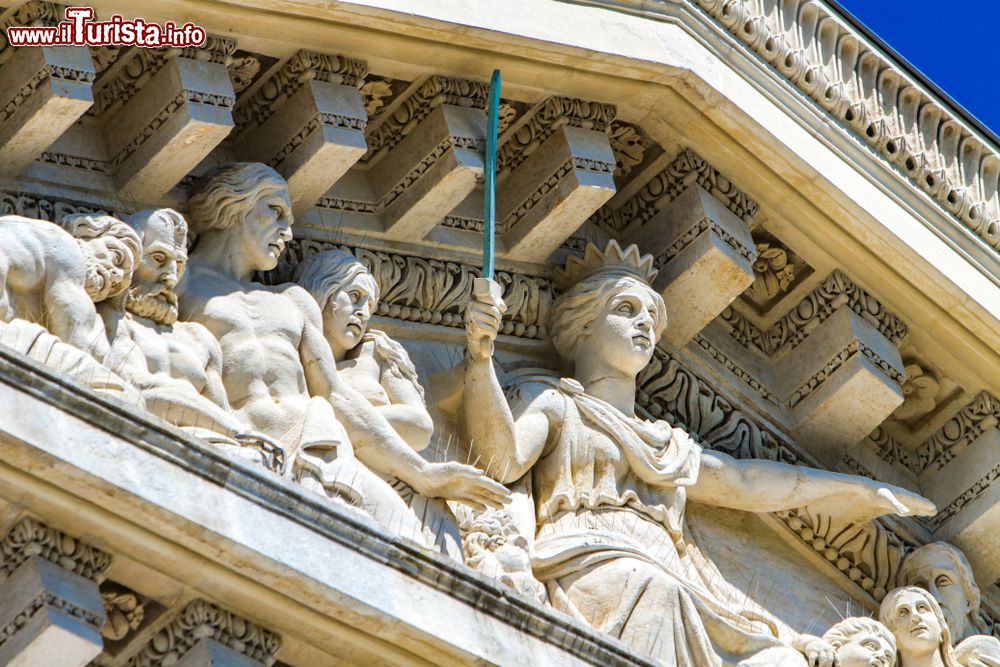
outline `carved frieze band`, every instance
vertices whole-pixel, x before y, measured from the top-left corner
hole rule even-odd
[[[736,215],[750,224],[760,208],[758,203],[736,187],[733,183],[692,150],[686,149],[678,154],[668,167],[653,177],[630,199],[617,209],[604,207],[592,216],[591,220],[614,233],[619,232],[630,224],[644,225],[659,211],[683,192],[689,185],[696,183],[723,203]]]
[[[465,264],[365,249],[309,239],[301,239],[289,244],[286,259],[279,280],[286,280],[291,276],[294,266],[306,256],[334,248],[349,251],[370,269],[380,289],[380,301],[375,314],[405,321],[433,324],[458,328],[464,327],[464,306],[470,298],[474,278],[481,276],[479,268]],[[548,310],[553,298],[553,285],[548,279],[498,270],[493,278],[504,287],[503,298],[508,307],[500,330],[501,334],[528,339],[544,338]]]
[[[176,50],[135,48],[131,57],[116,63],[103,75],[94,92],[94,104],[86,113],[96,116],[101,116],[110,110],[124,105],[173,57],[201,59],[216,63],[227,63],[237,48],[236,41],[224,37],[209,35],[202,47],[192,47]],[[236,100],[232,98],[212,95],[207,97],[220,99],[196,99],[191,101],[231,108]]]
[[[930,471],[942,468],[978,437],[988,428],[997,426],[1000,421],[1000,402],[987,392],[981,392],[973,401],[945,423],[943,427],[916,450],[920,469]]]
[[[111,556],[102,551],[32,518],[24,518],[0,541],[0,579],[6,578],[22,563],[32,556],[39,556],[79,575],[100,582],[111,563]]]
[[[55,222],[61,221],[64,216],[80,213],[97,213],[115,216],[120,218],[128,216],[125,212],[102,208],[86,203],[57,198],[45,198],[0,191],[0,215],[18,215]]]
[[[244,103],[233,113],[238,134],[253,125],[260,125],[269,118],[310,79],[361,88],[368,71],[367,64],[363,61],[336,55],[329,55],[302,50],[297,53]],[[364,130],[364,120],[341,116],[336,118],[319,119],[322,123],[337,126],[347,122],[352,129]],[[334,114],[323,114],[330,117]]]
[[[376,210],[381,211],[405,193],[407,189],[434,166],[451,148],[460,148],[477,151],[482,150],[482,142],[476,139],[448,136],[437,145],[395,184],[391,190],[383,196],[375,206]]]
[[[607,131],[617,112],[615,105],[574,98],[561,97],[555,96],[543,101],[507,130],[499,141],[497,157],[497,179],[501,178],[519,165],[536,150],[561,126],[575,127],[603,132]],[[608,173],[613,173],[617,165],[612,164]]]
[[[869,435],[867,441],[883,460],[891,464],[900,464],[912,472],[919,473],[922,468],[918,458],[884,430],[883,428],[879,427]]]
[[[682,252],[702,234],[707,231],[715,235],[732,248],[748,262],[752,263],[757,257],[756,248],[748,247],[742,243],[715,221],[708,218],[704,218],[688,230],[662,252],[654,258],[654,265],[658,267],[663,266]]]
[[[616,168],[614,163],[577,157],[572,157],[558,167],[554,173],[540,183],[533,192],[502,220],[498,228],[499,233],[505,233],[511,229],[545,198],[547,194],[557,188],[564,179],[577,169],[601,173],[612,174]],[[478,225],[478,230],[482,231],[482,221]]]
[[[157,113],[150,120],[125,146],[114,155],[110,161],[115,168],[119,167],[153,136],[158,129],[166,123],[175,112],[183,105],[188,102],[214,106],[224,109],[231,110],[235,102],[235,98],[228,96],[193,91],[184,89],[172,99]]]
[[[156,667],[174,664],[204,638],[210,638],[241,654],[268,666],[273,665],[276,660],[275,656],[281,645],[281,638],[276,633],[204,600],[196,600],[188,605],[141,650],[127,662],[128,667]]]
[[[851,129],[860,140],[874,149],[992,249],[1000,250],[1000,228],[995,224],[1000,217],[1000,156],[994,147],[981,142],[973,132],[895,66],[870,49],[842,22],[814,1],[802,0],[773,4],[735,0],[696,0],[696,4],[828,112]]]
[[[51,79],[73,82],[79,82],[92,83],[96,77],[95,72],[81,69],[46,64],[41,68],[19,89],[6,101],[0,112],[0,122],[5,121],[15,114],[35,92],[40,87]]]
[[[778,398],[753,374],[741,367],[738,362],[734,360],[721,350],[708,338],[700,334],[696,334],[694,339],[695,343],[709,354],[714,359],[721,364],[766,401],[776,407],[780,405]]]
[[[812,394],[841,367],[859,354],[863,356],[876,366],[892,380],[901,386],[905,380],[905,376],[895,367],[879,355],[869,346],[858,340],[854,340],[830,359],[823,368],[805,381],[791,393],[788,402],[788,407],[793,408]]]
[[[488,95],[488,85],[484,83],[440,75],[435,75],[430,77],[406,96],[398,100],[368,127],[366,138],[369,148],[362,161],[373,161],[383,153],[393,148],[436,108],[444,104],[484,109]]]
[[[838,269],[832,273],[816,288],[785,316],[766,331],[761,330],[730,306],[720,315],[720,320],[728,327],[733,338],[749,349],[754,349],[768,356],[772,356],[786,349],[792,349],[799,345],[814,328],[825,320],[841,306],[846,306],[874,326],[884,336],[897,345],[908,333],[906,325],[882,305],[878,300],[855,283]]]

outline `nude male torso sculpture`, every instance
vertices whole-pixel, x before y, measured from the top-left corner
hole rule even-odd
[[[329,496],[355,502],[389,528],[419,540],[420,525],[397,493],[367,467],[398,477],[427,497],[446,497],[480,507],[499,506],[509,496],[503,488],[471,467],[453,463],[429,463],[413,452],[369,402],[338,376],[336,366],[322,331],[322,317],[317,304],[306,290],[296,285],[266,286],[253,280],[254,271],[274,268],[291,237],[291,206],[285,181],[265,165],[243,163],[218,167],[197,185],[189,202],[192,230],[197,234],[187,273],[178,288],[181,319],[201,322],[219,342],[223,359],[222,378],[230,404],[238,419],[286,446],[293,476],[301,485]],[[363,450],[365,466],[355,459],[355,452]]]
[[[187,225],[180,214],[170,209],[141,211],[126,221],[137,233],[142,243],[142,254],[125,302],[103,302],[97,307],[105,323],[111,347],[109,362],[119,367],[145,395],[147,410],[203,439],[240,449],[234,438],[247,435],[249,429],[232,414],[221,378],[222,354],[218,343],[210,331],[196,322],[177,322],[177,298],[174,289],[183,272],[187,259],[186,247]]]

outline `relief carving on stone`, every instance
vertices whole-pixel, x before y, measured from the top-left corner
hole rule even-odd
[[[768,650],[765,664],[834,664],[834,648],[821,639],[791,631],[746,596],[734,591],[692,541],[683,517],[687,499],[743,511],[762,512],[807,507],[861,523],[883,514],[929,515],[934,504],[908,491],[866,479],[769,461],[734,459],[720,452],[704,450],[687,432],[664,421],[651,422],[636,417],[636,377],[653,357],[656,340],[667,324],[662,298],[648,286],[654,274],[651,256],[641,257],[634,246],[624,251],[613,241],[604,252],[590,244],[583,259],[571,255],[561,276],[567,288],[553,305],[550,327],[553,343],[572,375],[561,379],[543,373],[524,376],[507,401],[490,358],[504,303],[493,293],[480,289],[466,310],[467,346],[464,395],[460,415],[461,432],[477,457],[491,462],[488,469],[496,480],[509,484],[530,479],[535,521],[531,549],[533,573],[546,587],[552,606],[621,639],[639,653],[674,664],[722,664],[722,656],[742,656],[754,664],[754,655]]]
[[[292,284],[268,286],[252,281],[253,272],[273,270],[291,237],[292,214],[286,182],[272,169],[259,163],[235,163],[214,168],[194,187],[189,201],[191,230],[194,236],[186,275],[178,286],[181,319],[201,322],[217,339],[222,351],[222,382],[236,417],[285,447],[286,473],[303,486],[334,499],[360,506],[390,530],[420,539],[421,523],[395,490],[372,470],[401,479],[426,498],[446,497],[478,508],[499,507],[506,499],[506,490],[471,467],[457,463],[430,463],[420,457],[372,402],[340,376],[324,328],[323,314],[313,297],[302,287]]]

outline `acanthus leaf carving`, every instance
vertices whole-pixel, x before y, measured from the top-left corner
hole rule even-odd
[[[205,600],[198,599],[189,604],[141,650],[128,661],[128,667],[156,667],[174,664],[204,638],[210,638],[251,659],[260,662],[269,667],[276,661],[276,654],[281,645],[280,635]]]
[[[70,571],[98,582],[103,580],[105,572],[111,563],[111,556],[103,551],[42,523],[35,519],[28,517],[16,524],[0,542],[0,578],[6,578],[22,563],[31,556],[38,556],[61,566]]]

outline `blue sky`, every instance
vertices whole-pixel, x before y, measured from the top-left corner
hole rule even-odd
[[[840,4],[996,134],[1000,136],[1000,1],[991,0],[839,0]]]

